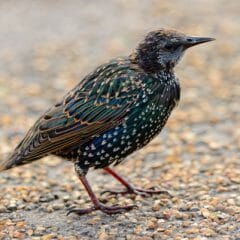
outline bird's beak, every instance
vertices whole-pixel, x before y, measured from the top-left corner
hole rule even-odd
[[[187,38],[183,41],[183,45],[187,48],[200,44],[205,43],[210,41],[214,41],[215,40],[214,38],[204,37],[185,37]]]

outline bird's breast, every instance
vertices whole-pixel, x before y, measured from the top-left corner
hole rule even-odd
[[[133,106],[129,110],[123,122],[119,125],[105,132],[83,145],[80,149],[81,154],[80,158],[81,168],[88,167],[102,168],[114,162],[116,163],[121,162],[121,160],[136,150],[141,148],[153,139],[161,130],[165,124],[171,112],[179,98],[180,90],[176,81],[171,78],[168,82],[164,81],[157,84],[147,85],[144,86],[144,91]]]
[[[146,104],[143,106],[136,107],[136,109],[126,117],[126,121],[118,126],[102,134],[83,146],[82,145],[81,152],[81,160],[80,162],[84,165],[81,167],[90,167],[101,168],[110,164],[114,162],[120,162],[124,158],[136,150],[141,148],[154,138],[161,130],[165,124],[171,112],[172,108],[173,107],[165,106],[162,104],[158,104],[154,102],[149,103],[151,104]]]

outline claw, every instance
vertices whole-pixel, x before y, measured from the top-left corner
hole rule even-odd
[[[101,195],[107,193],[111,195],[120,194],[133,194],[145,196],[156,194],[166,194],[170,197],[172,197],[173,196],[166,191],[158,190],[157,190],[153,187],[150,188],[145,190],[145,189],[136,188],[133,186],[127,181],[110,168],[108,167],[107,167],[103,169],[107,172],[110,174],[122,184],[126,187],[126,190],[122,190],[118,191],[112,190],[103,191],[101,194]]]
[[[110,195],[121,194],[125,194],[129,193],[125,190],[105,190],[101,192],[100,195],[109,194]]]
[[[169,196],[169,197],[173,197],[172,196],[169,192],[161,190],[155,190],[155,188],[154,187],[147,189],[136,188],[131,186],[125,190],[106,190],[101,192],[101,195],[105,194],[112,195],[122,194],[123,195],[128,194],[132,194],[144,196],[144,197],[155,194],[165,194]]]
[[[121,206],[116,205],[112,206],[107,206],[101,203],[98,203],[100,204],[96,207],[94,207],[83,209],[78,209],[74,207],[69,207],[67,215],[74,213],[78,215],[82,215],[90,213],[94,211],[99,210],[105,213],[110,215],[112,214],[116,214],[129,211],[135,208],[137,208],[137,205]]]
[[[66,214],[67,216],[74,212],[74,210],[77,208],[74,206],[67,208],[67,213]]]
[[[67,213],[66,214],[67,216],[73,212],[74,212],[75,206],[74,206],[67,208]]]
[[[145,189],[135,188],[135,192],[136,191],[143,193],[146,193],[150,195],[157,194],[165,194],[169,196],[169,197],[173,197],[168,191],[160,190],[156,190],[156,188],[154,187],[150,187],[152,188]]]
[[[84,209],[78,209],[74,206],[69,208],[68,207],[67,216],[71,214],[72,213],[74,213],[78,215],[82,215],[87,214],[95,210],[95,207],[88,208]]]

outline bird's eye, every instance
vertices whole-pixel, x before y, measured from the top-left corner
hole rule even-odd
[[[193,42],[193,39],[189,38],[187,38],[188,43],[189,42]]]
[[[180,45],[172,44],[167,44],[163,47],[167,50],[170,51],[175,51],[179,46]]]

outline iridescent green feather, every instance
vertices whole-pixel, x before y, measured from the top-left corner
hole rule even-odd
[[[142,82],[138,80],[140,72],[136,71],[137,66],[124,59],[116,59],[107,64],[101,66],[94,72],[85,77],[75,88],[66,95],[63,101],[57,104],[50,109],[41,117],[37,121],[17,147],[12,155],[5,164],[5,168],[10,168],[15,165],[20,165],[40,158],[44,156],[76,145],[80,145],[97,135],[120,124],[126,115],[129,108],[135,104],[142,90]]]

